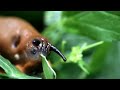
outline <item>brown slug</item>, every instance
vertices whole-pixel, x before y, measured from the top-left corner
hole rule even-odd
[[[55,52],[62,57],[65,62],[66,60],[66,59],[64,55],[55,47],[51,44],[50,44],[48,40],[39,33],[31,24],[26,21],[22,19],[17,17],[7,16],[1,16],[0,19],[0,54],[4,57],[10,60],[10,62],[16,66],[20,71],[27,74],[32,72],[33,71],[37,69],[40,70],[41,68],[41,61],[40,54],[41,54],[47,57],[47,55],[51,52],[49,51],[53,51]]]

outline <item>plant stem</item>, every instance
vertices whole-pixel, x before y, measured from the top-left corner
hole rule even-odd
[[[89,45],[82,50],[84,51],[91,48],[99,45],[104,43],[104,41],[102,41]]]

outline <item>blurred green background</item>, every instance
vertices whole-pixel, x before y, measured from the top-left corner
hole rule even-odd
[[[63,62],[61,58],[56,54],[52,53],[47,57],[50,61],[54,70],[55,70],[58,79],[110,79],[119,79],[120,77],[120,69],[119,71],[120,65],[120,42],[119,44],[120,36],[120,11],[0,11],[0,15],[5,16],[15,16],[20,17],[28,21],[29,22],[43,35],[48,38],[48,40],[62,52],[67,58],[67,62]],[[104,42],[99,45],[93,45],[101,41],[103,41]],[[83,50],[85,48],[89,48],[85,50]]]

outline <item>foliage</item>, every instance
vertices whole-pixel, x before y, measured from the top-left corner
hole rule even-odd
[[[72,61],[76,61],[76,58],[77,60],[78,56],[74,55],[74,52],[79,53],[79,60],[80,58],[84,62],[87,67],[85,68],[89,73],[88,75],[80,66],[79,68],[79,63],[73,63],[75,62],[67,63],[62,63],[58,61],[55,60],[55,58],[59,58],[57,56],[53,55],[50,57],[53,62],[53,66],[57,73],[57,77],[59,78],[70,79],[93,78],[120,78],[119,67],[120,64],[119,59],[119,50],[120,42],[119,44],[120,36],[120,12],[116,11],[79,11],[81,12],[75,11],[60,11],[61,13],[60,12],[61,19],[55,23],[51,22],[53,24],[48,25],[48,27],[44,30],[43,34],[50,39],[50,41],[54,43],[58,48],[62,50],[61,44],[63,40],[64,41],[67,43],[64,46],[64,53],[67,57],[68,61],[72,59]],[[90,48],[82,53],[81,55],[80,50],[83,44],[86,43],[90,45],[91,45],[96,43],[100,41],[105,41],[101,45]],[[72,50],[74,49],[75,46],[76,48],[76,50]],[[48,19],[46,17],[46,23]]]

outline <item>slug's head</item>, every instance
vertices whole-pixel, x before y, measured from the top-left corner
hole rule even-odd
[[[30,41],[27,45],[27,54],[28,52],[30,57],[31,56],[35,58],[36,58],[40,57],[38,56],[42,54],[43,56],[47,57],[47,55],[51,52],[49,51],[54,51],[56,53],[60,56],[61,56],[64,61],[66,61],[66,59],[64,55],[55,47],[49,43],[46,39],[42,38],[38,37],[40,38],[35,38]]]

